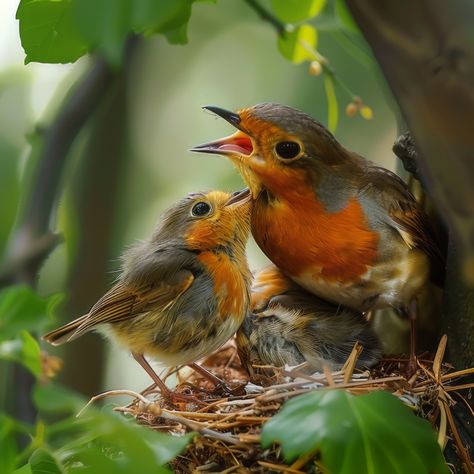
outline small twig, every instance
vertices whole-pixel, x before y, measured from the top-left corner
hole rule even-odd
[[[272,25],[278,34],[283,36],[287,29],[287,26],[263,7],[255,0],[244,0],[260,17],[263,20],[267,22]]]
[[[77,417],[81,416],[88,407],[94,402],[106,397],[113,396],[131,396],[141,401],[144,405],[145,412],[146,410],[158,417],[179,423],[199,433],[204,436],[208,436],[234,445],[243,445],[237,437],[223,433],[218,432],[205,427],[202,423],[196,422],[175,414],[166,410],[162,409],[153,402],[150,401],[141,394],[131,390],[127,390],[111,390],[95,396],[91,398],[83,408],[79,412],[76,416]]]

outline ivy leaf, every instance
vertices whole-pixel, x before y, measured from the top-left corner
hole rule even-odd
[[[319,450],[322,463],[328,472],[341,474],[364,473],[374,474],[378,473],[391,474],[409,473],[424,474],[447,474],[448,470],[436,440],[435,434],[428,422],[417,417],[405,406],[391,394],[381,391],[361,396],[353,396],[341,390],[315,391],[293,399],[287,402],[279,413],[263,426],[261,442],[263,447],[268,447],[274,442],[280,443],[286,460],[291,461],[300,456]]]
[[[17,338],[0,342],[0,359],[19,363],[28,369],[31,373],[37,377],[41,376],[41,368],[40,349],[36,340],[26,331],[22,331]]]
[[[295,23],[313,18],[319,14],[326,4],[326,0],[272,0],[272,7],[277,17],[282,21],[286,23]]]
[[[303,24],[292,31],[286,32],[278,38],[278,46],[281,53],[285,58],[296,64],[298,64],[304,61],[311,61],[316,59],[313,52],[316,48],[317,42],[317,30],[312,26],[308,24]]]
[[[45,298],[41,297],[28,287],[24,286],[11,286],[0,291],[0,341],[13,338],[22,330],[35,331],[42,330],[49,320],[51,320],[54,309],[61,300],[63,296],[58,294]]]
[[[68,63],[73,62],[86,53],[89,45],[79,33],[72,18],[71,11],[71,0],[21,0],[16,15],[19,22],[20,39],[26,55],[25,64],[33,61],[44,63]]]
[[[337,127],[338,119],[338,108],[337,97],[335,91],[333,78],[329,74],[325,74],[324,79],[324,83],[326,94],[328,106],[328,129],[334,134]]]
[[[32,474],[62,474],[63,470],[59,466],[57,462],[51,453],[44,449],[41,448],[34,451],[29,460],[30,465]]]

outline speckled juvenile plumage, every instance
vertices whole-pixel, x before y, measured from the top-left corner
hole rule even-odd
[[[273,265],[257,273],[252,289],[252,305],[253,313],[248,316],[237,334],[237,342],[240,358],[249,372],[253,374],[253,365],[292,366],[308,361],[311,371],[321,371],[325,365],[331,369],[337,369],[345,362],[356,342],[360,342],[364,348],[358,361],[358,367],[370,367],[378,361],[381,355],[381,350],[378,340],[361,313],[326,302],[299,287],[286,277]]]

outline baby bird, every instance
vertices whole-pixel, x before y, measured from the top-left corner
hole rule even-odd
[[[91,330],[104,329],[106,334],[128,349],[157,385],[165,396],[171,393],[143,356],[146,355],[169,366],[187,364],[217,384],[222,381],[193,362],[220,348],[238,329],[249,309],[251,276],[246,259],[245,248],[249,232],[250,196],[248,190],[232,194],[219,191],[190,194],[176,203],[164,213],[157,228],[148,239],[131,247],[123,257],[122,272],[114,286],[83,316],[43,336],[47,342],[57,345],[74,340]]]
[[[322,371],[325,365],[332,370],[339,368],[344,364],[357,341],[363,346],[363,350],[357,362],[357,367],[370,367],[378,361],[381,355],[381,350],[378,340],[361,313],[351,309],[331,304],[306,291],[287,278],[277,267],[272,265],[257,273],[252,289],[252,305],[253,313],[247,317],[237,335],[237,345],[240,359],[250,375],[254,375],[253,365],[292,366],[298,365],[306,361],[313,371]]]

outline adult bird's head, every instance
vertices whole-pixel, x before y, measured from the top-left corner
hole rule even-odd
[[[210,106],[203,107],[224,119],[238,129],[233,135],[194,147],[191,151],[223,155],[231,159],[238,169],[251,190],[253,197],[256,198],[262,189],[267,189],[277,196],[286,189],[311,183],[315,186],[323,174],[331,168],[348,161],[348,153],[325,127],[307,114],[287,106],[273,103],[264,103],[233,112],[218,107]]]

